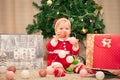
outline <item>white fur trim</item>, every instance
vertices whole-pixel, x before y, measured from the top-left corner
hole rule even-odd
[[[62,53],[69,54],[70,52],[71,51],[60,50],[54,50],[54,53],[59,53],[64,52]]]
[[[64,66],[59,62],[54,62],[50,65],[53,67],[56,65],[60,65],[62,67]]]
[[[68,51],[60,50],[59,49],[58,56],[61,58],[65,58],[67,53],[68,54],[70,53]]]
[[[58,43],[59,42],[56,42],[54,38],[53,38],[50,43],[51,43],[51,45],[55,47]]]
[[[73,56],[68,56],[67,55],[66,60],[68,63],[72,63],[74,59],[73,60]]]
[[[79,72],[79,70],[80,66],[76,68],[75,71],[75,72]]]
[[[71,48],[75,51],[77,51],[79,48],[79,46],[76,47],[74,46]]]

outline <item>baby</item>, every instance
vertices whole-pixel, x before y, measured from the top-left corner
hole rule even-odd
[[[58,77],[61,76],[65,76],[65,72],[68,67],[70,67],[70,66],[72,63],[76,55],[77,56],[79,54],[80,48],[78,43],[78,39],[77,39],[74,37],[70,37],[71,31],[71,25],[70,21],[66,18],[58,18],[60,19],[56,19],[54,23],[55,29],[54,28],[55,34],[46,45],[46,49],[47,49],[49,53],[48,53],[46,58],[47,66],[48,67],[50,67],[54,69],[53,74]]]

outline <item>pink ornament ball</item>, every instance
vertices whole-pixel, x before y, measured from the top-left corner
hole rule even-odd
[[[7,71],[6,74],[6,80],[14,80],[14,72],[12,71]]]
[[[89,74],[88,73],[86,69],[81,69],[79,73],[80,75],[80,77],[85,77]]]
[[[48,75],[52,75],[54,72],[54,68],[51,67],[53,66],[48,66],[47,69],[47,73]]]

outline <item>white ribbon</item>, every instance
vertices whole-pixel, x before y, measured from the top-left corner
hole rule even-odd
[[[111,39],[105,38],[102,40],[103,46],[103,47],[107,46],[109,49],[111,46]]]

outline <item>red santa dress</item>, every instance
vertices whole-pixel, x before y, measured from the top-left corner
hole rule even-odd
[[[65,40],[59,39],[58,42],[55,42],[55,40],[53,37],[46,45],[46,49],[47,49],[49,53],[48,53],[46,58],[47,66],[53,66],[57,64],[61,65],[66,71],[66,67],[67,69],[72,63],[74,58],[73,55],[78,55],[80,50],[79,45],[78,47],[74,47],[70,42],[69,40],[71,39],[69,38]]]

